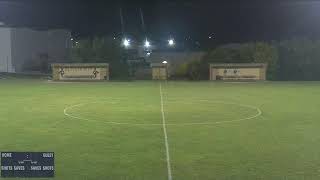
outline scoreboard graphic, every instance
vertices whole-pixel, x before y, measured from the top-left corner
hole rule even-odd
[[[1,177],[4,178],[8,178],[12,177],[17,178],[17,177],[26,178],[43,177],[45,178],[54,177],[54,153],[52,152],[1,152]]]

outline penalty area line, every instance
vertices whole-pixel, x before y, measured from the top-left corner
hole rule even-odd
[[[165,144],[166,154],[167,168],[168,176],[168,180],[172,180],[172,174],[170,158],[169,147],[167,131],[166,126],[166,122],[164,110],[163,96],[162,89],[161,81],[159,86],[160,96],[161,106],[162,122],[163,129]]]

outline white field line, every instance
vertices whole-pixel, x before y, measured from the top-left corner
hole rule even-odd
[[[254,106],[242,104],[228,102],[222,101],[199,100],[198,100],[199,101],[215,103],[231,105],[237,105],[242,107],[246,107],[257,111],[257,114],[255,114],[251,116],[239,119],[223,121],[213,122],[206,122],[200,123],[202,122],[188,123],[166,123],[166,126],[178,126],[199,125],[213,125],[229,123],[245,121],[249,120],[254,119],[262,115],[262,112],[260,108]],[[141,126],[161,126],[164,124],[156,123],[149,123],[151,124],[145,123],[121,123],[117,122],[109,121],[98,120],[85,118],[74,115],[68,112],[70,110],[75,109],[73,108],[84,106],[90,104],[103,102],[101,101],[95,101],[97,102],[93,102],[78,104],[66,107],[64,110],[64,115],[72,118],[91,122],[96,122],[110,124],[120,125]],[[193,104],[195,103],[190,103],[182,102],[177,100],[177,102],[179,102],[183,104]],[[170,101],[173,102],[175,101]]]
[[[68,107],[64,109],[64,114],[69,117],[76,119],[88,121],[98,122],[102,122],[110,124],[123,125],[129,124],[130,126],[130,123],[122,123],[110,121],[102,121],[91,119],[80,117],[73,115],[69,113],[68,114],[68,110],[70,110],[76,107],[80,107],[88,104],[95,103],[99,103],[97,102],[93,102],[89,103],[85,103],[73,105]],[[134,124],[137,125],[144,125],[142,124]]]
[[[164,137],[165,141],[166,155],[167,166],[168,176],[168,180],[172,180],[172,175],[171,166],[170,157],[169,148],[168,137],[166,127],[166,123],[164,109],[163,97],[162,90],[161,81],[159,87],[160,91],[161,107],[162,118],[162,122]]]
[[[86,103],[78,104],[66,107],[64,110],[64,115],[72,118],[86,121],[93,122],[105,123],[109,124],[122,125],[126,125],[143,126],[159,126],[163,124],[154,124],[132,123],[122,123],[111,121],[106,121],[91,119],[81,117],[68,113],[68,111],[74,108],[83,106],[88,104],[97,103],[101,102],[102,101],[96,102]]]
[[[180,123],[174,124],[166,124],[169,125],[205,125],[220,124],[236,122],[239,122],[253,119],[258,117],[262,115],[262,110],[260,108],[250,105],[241,104],[229,102],[221,101],[213,101],[200,99],[200,100],[197,101],[208,102],[213,102],[221,104],[232,105],[237,105],[241,107],[245,107],[251,109],[253,109],[257,111],[257,114],[247,117],[239,119],[223,121],[213,122],[194,123],[184,123],[178,124]],[[183,103],[186,104],[195,104],[193,103]]]

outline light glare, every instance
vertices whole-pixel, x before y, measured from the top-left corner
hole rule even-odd
[[[168,42],[169,46],[173,46],[175,44],[173,39],[172,39],[168,40]]]
[[[147,48],[151,46],[149,41],[147,40],[146,39],[144,46]]]
[[[130,40],[128,39],[124,39],[123,41],[123,45],[126,47],[130,46]]]

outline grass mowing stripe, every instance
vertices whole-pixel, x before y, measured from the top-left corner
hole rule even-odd
[[[161,81],[159,86],[160,92],[161,108],[162,118],[162,122],[164,135],[165,141],[166,154],[167,166],[168,176],[168,180],[172,180],[171,164],[170,159],[169,148],[168,137],[166,127],[166,123],[164,111],[164,107],[162,91]]]

